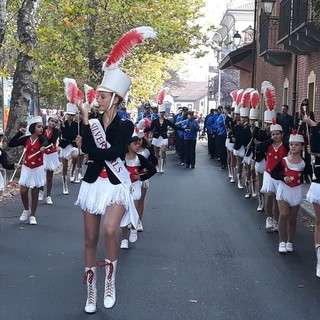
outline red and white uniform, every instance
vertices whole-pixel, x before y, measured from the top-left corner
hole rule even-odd
[[[289,203],[290,206],[295,206],[299,205],[303,202],[302,193],[302,189],[301,184],[303,173],[305,166],[305,162],[302,160],[300,163],[296,164],[289,162],[287,157],[284,157],[281,162],[283,169],[282,174],[286,177],[291,177],[292,181],[287,185],[284,181],[280,181],[277,189],[276,198],[278,200],[283,200]]]
[[[127,159],[125,160],[127,169],[128,170],[130,174],[130,178],[134,188],[133,195],[133,199],[135,200],[139,200],[141,197],[141,189],[142,183],[140,180],[136,180],[134,177],[134,175],[138,175],[140,174],[142,170],[140,161],[137,155],[135,158],[136,159],[129,160]]]
[[[287,154],[288,153],[286,148],[285,148],[283,144],[282,144],[276,149],[272,143],[268,148],[266,154],[266,164],[265,171],[263,177],[263,184],[261,190],[262,193],[266,193],[270,192],[275,193],[277,192],[278,182],[278,181],[272,178],[270,174],[272,171],[276,166]]]
[[[57,142],[56,140],[53,144],[53,146],[49,148],[44,151],[44,169],[50,171],[54,171],[58,169],[60,164],[59,159],[57,147]],[[43,134],[46,138],[46,139],[50,141],[50,138],[51,140],[53,134],[53,130],[50,130],[50,131],[46,129]]]
[[[39,138],[35,139],[35,141],[32,141],[30,136],[26,141],[25,146],[26,150],[20,176],[19,183],[21,185],[30,188],[41,187],[45,185],[45,177],[43,161],[43,153],[41,152],[35,155],[34,154],[40,151],[41,145]]]

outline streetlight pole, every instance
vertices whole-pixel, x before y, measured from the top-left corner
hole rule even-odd
[[[219,65],[221,62],[221,56],[222,52],[223,40],[222,35],[220,33],[216,32],[215,34],[219,35],[220,37],[221,44],[218,46],[220,47],[218,53],[218,62],[217,60],[218,64],[218,94],[217,105],[219,106],[221,103],[221,83],[222,73],[220,67],[219,69]]]
[[[221,103],[221,70],[218,65],[218,101],[217,103],[219,107]],[[221,46],[218,57],[218,62],[220,65],[221,61],[221,58],[222,44]]]

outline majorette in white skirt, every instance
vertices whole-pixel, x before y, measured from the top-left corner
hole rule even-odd
[[[22,165],[20,177],[19,182],[20,185],[31,189],[34,188],[39,188],[44,186],[46,182],[45,175],[44,165],[34,168],[30,168],[24,165]]]
[[[104,215],[106,212],[107,207],[113,204],[120,204],[124,206],[126,211],[121,220],[120,227],[125,227],[131,223],[136,226],[138,220],[138,216],[136,210],[133,210],[132,205],[134,206],[131,191],[121,183],[116,185],[113,185],[108,178],[103,178],[99,176],[95,182],[89,183],[82,181],[81,184],[77,200],[75,204],[81,207],[82,210],[91,214]],[[140,186],[140,197],[141,195],[141,184]]]
[[[265,193],[269,193],[269,192],[277,194],[277,189],[279,182],[278,180],[272,178],[270,174],[266,171],[263,174],[263,182],[262,187],[260,191],[260,192]]]
[[[44,156],[43,160],[44,162],[44,169],[48,171],[54,171],[58,169],[60,164],[59,159],[58,152],[54,152],[49,154],[45,154],[42,156]]]
[[[164,139],[161,135],[159,138],[153,138],[152,141],[152,145],[156,146],[157,147],[167,146],[168,144],[168,139]]]

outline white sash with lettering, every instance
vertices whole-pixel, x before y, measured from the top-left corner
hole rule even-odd
[[[130,221],[135,229],[139,218],[137,211],[134,204],[133,195],[132,197],[133,186],[131,182],[130,175],[123,162],[120,158],[115,159],[117,160],[111,161],[105,160],[105,162],[109,168],[113,173],[119,180],[123,186],[127,189],[130,195],[130,200],[128,206],[129,216],[134,218],[134,221]],[[106,139],[106,135],[104,130],[99,120],[97,119],[90,119],[89,121],[90,127],[96,146],[101,149],[109,149],[111,146]]]

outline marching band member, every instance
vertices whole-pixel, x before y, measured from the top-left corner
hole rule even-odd
[[[142,155],[138,153],[140,146],[140,139],[135,133],[129,141],[128,149],[125,157],[125,161],[126,167],[130,174],[130,178],[134,189],[133,194],[134,203],[139,215],[138,208],[141,197],[142,191],[142,182],[146,181],[152,177],[157,172],[155,166],[150,162]],[[123,226],[122,231],[122,240],[119,248],[125,249],[129,249],[128,234],[128,228]],[[138,225],[141,231],[142,223],[141,225],[142,214],[139,218],[136,228],[131,227],[130,236],[129,238],[130,242],[135,242],[137,239]]]
[[[276,198],[278,202],[279,210],[280,211],[278,224],[279,232],[279,245],[278,249],[279,253],[293,252],[293,240],[296,234],[297,222],[297,217],[300,205],[303,201],[302,196],[302,188],[301,183],[303,183],[303,175],[305,167],[305,163],[301,156],[302,151],[304,144],[304,139],[302,135],[296,134],[291,134],[289,140],[290,155],[281,159],[271,172],[271,177],[279,181],[276,194]]]
[[[48,121],[48,126],[44,130],[43,135],[47,138],[48,142],[52,146],[44,151],[44,168],[46,172],[47,198],[45,198],[46,204],[51,205],[53,204],[51,196],[53,177],[54,172],[58,169],[60,165],[58,153],[57,148],[57,140],[59,137],[60,133],[59,129],[56,128],[58,124],[59,120],[58,116],[53,114],[54,115],[49,116]],[[44,194],[43,187],[41,187],[39,193],[39,201],[43,200]]]
[[[104,308],[112,308],[116,301],[115,279],[119,246],[118,231],[119,227],[125,227],[131,223],[135,229],[137,225],[138,215],[134,205],[130,175],[123,162],[128,144],[132,136],[134,125],[130,120],[122,120],[116,111],[127,93],[131,84],[131,78],[117,66],[122,57],[134,46],[147,38],[154,38],[156,34],[151,27],[140,27],[131,30],[122,36],[112,50],[103,67],[104,75],[101,85],[97,89],[98,95],[97,100],[101,114],[98,119],[88,119],[88,111],[79,103],[78,108],[82,115],[83,125],[83,137],[77,136],[77,145],[81,147],[84,153],[88,154],[87,169],[83,178],[76,203],[83,210],[84,232],[84,247],[85,275],[84,282],[87,287],[87,298],[85,308],[85,313],[95,313],[97,309],[97,281],[96,258],[101,216],[105,216],[103,228],[104,235],[105,259],[99,266],[105,267]]]
[[[147,160],[151,162],[155,168],[156,168],[158,161],[154,153],[154,151],[151,145],[150,141],[143,136],[143,130],[139,130],[139,132],[137,133],[140,138],[140,146],[138,152],[138,154],[144,156]],[[149,179],[142,181],[141,193],[141,197],[137,205],[137,210],[139,215],[139,219],[136,230],[139,232],[143,232],[143,226],[142,221],[144,210],[144,205],[147,192],[149,188]]]
[[[254,124],[255,120],[250,119],[250,109],[251,93],[255,90],[252,88],[247,88],[244,92],[242,96],[242,108],[240,108],[240,115],[242,119],[245,119],[245,124],[243,128],[242,138],[243,140],[243,144],[245,147],[245,154],[242,161],[245,167],[246,176],[245,185],[246,192],[245,193],[245,198],[249,198],[253,195],[252,192],[252,187],[253,181],[255,177],[252,171],[253,167],[252,165],[253,161],[253,152],[254,148],[253,137],[253,133],[255,129],[255,125]]]
[[[21,198],[24,209],[19,219],[21,222],[25,222],[29,220],[29,225],[36,225],[37,221],[35,217],[38,204],[39,189],[45,185],[45,176],[43,160],[43,152],[45,151],[45,147],[48,146],[48,142],[43,135],[43,122],[41,116],[37,116],[30,119],[29,124],[29,131],[32,135],[25,135],[26,131],[26,128],[21,128],[17,134],[9,141],[8,146],[10,147],[25,146],[25,151],[24,158],[19,181]],[[29,206],[29,190],[31,190],[31,210]]]
[[[257,196],[257,186],[256,184],[257,180],[257,176],[255,168],[256,164],[256,156],[255,140],[258,134],[259,130],[259,125],[258,121],[259,117],[259,109],[258,107],[260,102],[260,98],[258,90],[254,90],[250,92],[250,101],[251,107],[249,115],[250,128],[251,134],[250,155],[252,155],[250,167],[249,165],[248,169],[250,173],[249,181],[250,187],[249,187],[251,194],[253,197]]]
[[[245,149],[244,144],[247,145],[249,141],[248,141],[248,136],[246,133],[245,127],[247,127],[247,124],[249,112],[249,108],[245,107],[241,107],[242,96],[245,90],[241,89],[237,91],[236,107],[235,111],[236,119],[236,124],[233,129],[233,134],[232,141],[234,144],[233,149],[233,153],[236,157],[237,167],[237,179],[238,183],[237,185],[239,189],[243,189],[242,181],[243,163],[243,159],[245,155]]]
[[[72,158],[73,171],[70,176],[70,181],[74,181],[74,171],[77,160],[77,155],[73,152],[76,147],[76,143],[75,140],[77,136],[78,132],[78,128],[77,124],[74,120],[75,116],[78,111],[77,106],[69,102],[67,105],[66,115],[67,119],[61,123],[61,135],[59,144],[60,150],[59,156],[60,156],[62,164],[62,178],[63,194],[68,194],[67,176],[68,170],[68,161]]]
[[[254,150],[255,170],[257,178],[258,184],[258,204],[257,211],[264,211],[265,200],[264,193],[260,192],[263,184],[263,175],[265,170],[266,164],[266,156],[265,151],[257,149],[257,145],[271,138],[270,127],[272,123],[272,118],[275,114],[274,112],[270,112],[266,110],[264,114],[264,128],[258,128],[254,135],[254,142],[255,146]]]
[[[188,112],[188,117],[186,120],[182,121],[181,126],[185,131],[184,143],[185,147],[185,158],[186,168],[190,168],[195,169],[196,151],[197,134],[200,129],[199,125],[197,120],[194,119],[194,113],[191,111]]]
[[[227,131],[227,137],[226,141],[227,155],[228,171],[229,173],[230,183],[234,183],[235,182],[236,162],[236,156],[233,154],[234,144],[232,140],[233,136],[233,129],[236,123],[234,119],[235,115],[234,113],[236,104],[237,90],[233,90],[230,94],[233,100],[231,109],[229,110],[226,109],[226,115],[225,124]]]
[[[262,153],[266,153],[266,165],[263,177],[263,184],[260,192],[264,193],[265,195],[266,225],[265,227],[267,232],[274,231],[278,231],[278,224],[279,210],[276,198],[276,194],[278,185],[278,181],[272,178],[270,174],[274,168],[282,158],[286,156],[288,152],[288,148],[283,144],[282,137],[282,128],[280,125],[275,123],[276,113],[274,109],[276,102],[274,88],[270,82],[264,81],[262,84],[262,89],[266,101],[267,109],[265,112],[265,120],[272,119],[273,123],[270,127],[271,139],[261,142],[257,146],[257,150]]]
[[[316,276],[320,279],[320,121],[317,125],[309,116],[305,115],[303,119],[304,121],[310,129],[310,139],[308,149],[310,155],[315,157],[314,166],[314,175],[313,180],[311,184],[307,193],[306,198],[308,202],[313,204],[315,215],[315,232],[314,236],[316,255],[317,259],[316,272]]]
[[[168,143],[168,138],[167,133],[169,125],[172,129],[177,130],[186,131],[182,128],[180,128],[174,124],[169,120],[165,118],[166,106],[163,101],[166,93],[165,87],[159,93],[157,99],[159,106],[159,118],[153,120],[150,128],[145,128],[145,131],[153,131],[152,145],[155,147],[155,153],[159,161],[159,172],[164,174],[164,169],[166,158],[166,154]]]

